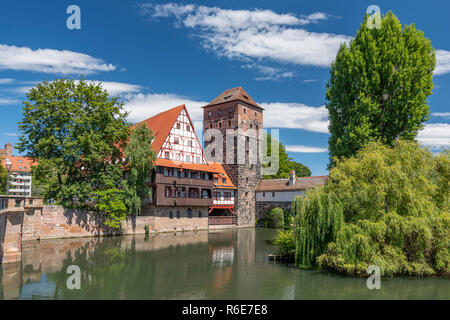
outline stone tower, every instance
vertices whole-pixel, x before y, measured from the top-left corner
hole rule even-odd
[[[239,226],[255,226],[256,211],[255,202],[255,191],[261,179],[262,172],[261,159],[261,155],[263,120],[263,108],[258,105],[241,87],[231,89],[227,90],[221,94],[209,104],[203,107],[203,113],[205,137],[208,135],[208,130],[214,129],[219,130],[222,134],[223,139],[222,160],[223,166],[232,181],[238,189],[235,198],[235,213],[238,217],[237,222]],[[205,150],[208,150],[207,146],[215,140],[205,141]],[[234,136],[229,134],[234,131]],[[215,151],[211,154],[215,155]]]

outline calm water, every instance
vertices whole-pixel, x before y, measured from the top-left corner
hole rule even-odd
[[[420,279],[398,278],[382,279],[381,290],[367,290],[366,279],[346,277],[296,269],[287,265],[268,261],[267,255],[275,250],[268,242],[277,233],[273,230],[257,229],[245,229],[212,233],[203,232],[178,234],[165,234],[150,236],[132,236],[95,239],[91,238],[39,241],[25,243],[23,249],[23,262],[14,264],[0,265],[0,299],[276,299],[450,299],[450,279]],[[67,268],[72,265],[80,266],[81,273],[81,290],[69,290],[66,284],[68,277]]]

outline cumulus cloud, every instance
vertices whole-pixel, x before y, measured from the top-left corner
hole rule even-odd
[[[133,94],[125,95],[125,109],[130,112],[128,120],[134,123],[141,121],[166,110],[180,105],[185,104],[192,119],[195,123],[201,122],[203,119],[203,115],[201,107],[207,104],[207,102],[197,101],[175,94],[169,93],[152,93],[148,94],[142,93]]]
[[[326,148],[313,147],[309,146],[297,145],[286,145],[286,151],[294,153],[321,153],[328,152],[328,149]]]
[[[446,118],[450,118],[450,112],[446,112],[440,113],[442,112],[435,112],[437,113],[432,113],[431,116],[438,117]]]
[[[265,109],[264,114],[264,127],[301,129],[314,132],[323,133],[328,133],[328,111],[325,106],[317,107],[313,107],[298,103],[287,103],[276,102],[272,103],[261,103],[260,105]]]
[[[204,48],[214,51],[218,55],[230,58],[245,58],[268,59],[279,62],[311,66],[328,67],[334,59],[341,43],[350,41],[351,37],[343,35],[309,32],[300,27],[328,19],[328,14],[317,12],[306,16],[298,17],[292,14],[279,14],[269,10],[234,10],[194,5],[184,5],[169,3],[167,4],[141,4],[141,13],[152,18],[169,17],[174,17],[177,25],[195,30],[201,39]]]
[[[112,71],[116,69],[116,66],[104,63],[102,59],[95,58],[89,55],[81,53],[66,50],[44,49],[32,49],[28,47],[22,47],[12,46],[4,44],[0,44],[0,70],[10,70],[27,71],[60,74],[78,74],[85,75],[99,72]]]
[[[445,74],[450,72],[450,51],[442,50],[436,50],[436,67],[434,73],[436,75],[440,75]]]
[[[425,124],[424,129],[420,131],[417,137],[418,142],[425,146],[432,148],[430,149],[435,149],[450,148],[450,124],[444,123],[431,123],[429,124]]]

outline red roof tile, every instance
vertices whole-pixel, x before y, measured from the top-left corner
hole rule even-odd
[[[181,110],[185,108],[184,104],[160,113],[152,117],[138,123],[130,127],[132,128],[141,124],[145,123],[149,129],[151,129],[155,137],[152,143],[152,148],[157,155],[161,147],[173,126],[181,111]]]
[[[296,178],[295,184],[293,186],[289,186],[289,179],[281,179],[261,180],[256,190],[257,191],[264,191],[268,192],[273,191],[293,191],[309,189],[318,186],[324,185],[328,181],[329,177],[327,176],[313,176],[311,177],[302,177]]]
[[[37,165],[37,163],[30,159],[26,157],[16,156],[7,156],[2,158],[2,164],[6,169],[6,160],[8,159],[12,164],[10,171],[15,172],[31,172],[31,167],[35,165]]]

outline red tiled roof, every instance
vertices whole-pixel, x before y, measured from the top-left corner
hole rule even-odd
[[[141,124],[145,123],[149,129],[151,129],[155,137],[152,143],[152,148],[157,155],[161,147],[173,126],[181,111],[181,110],[185,108],[184,104],[160,113],[152,117],[138,123],[130,127],[132,128]]]
[[[237,87],[225,91],[217,97],[211,102],[207,105],[203,107],[203,108],[228,102],[237,100],[242,101],[246,103],[261,109],[264,109],[256,103],[248,94],[242,87]]]
[[[160,158],[156,158],[155,165],[158,166],[167,167],[180,168],[189,170],[193,170],[209,172],[213,173],[216,172],[214,168],[208,164],[200,164],[183,162]]]
[[[2,158],[2,164],[6,169],[6,160],[8,159],[12,164],[10,171],[15,172],[31,172],[31,167],[38,164],[36,162],[26,157],[16,156],[7,156]]]
[[[208,166],[212,167],[215,173],[212,178],[218,178],[218,183],[214,182],[214,187],[219,188],[233,189],[237,189],[235,185],[231,182],[231,180],[221,164],[219,163],[213,162],[208,164],[210,165]],[[227,182],[223,183],[223,178],[227,179],[225,181]]]
[[[296,178],[295,184],[293,186],[289,186],[289,179],[281,179],[261,180],[256,190],[257,191],[268,191],[266,192],[275,191],[293,191],[309,189],[318,186],[324,185],[328,181],[329,177],[327,176],[313,176],[311,177],[302,177]]]

